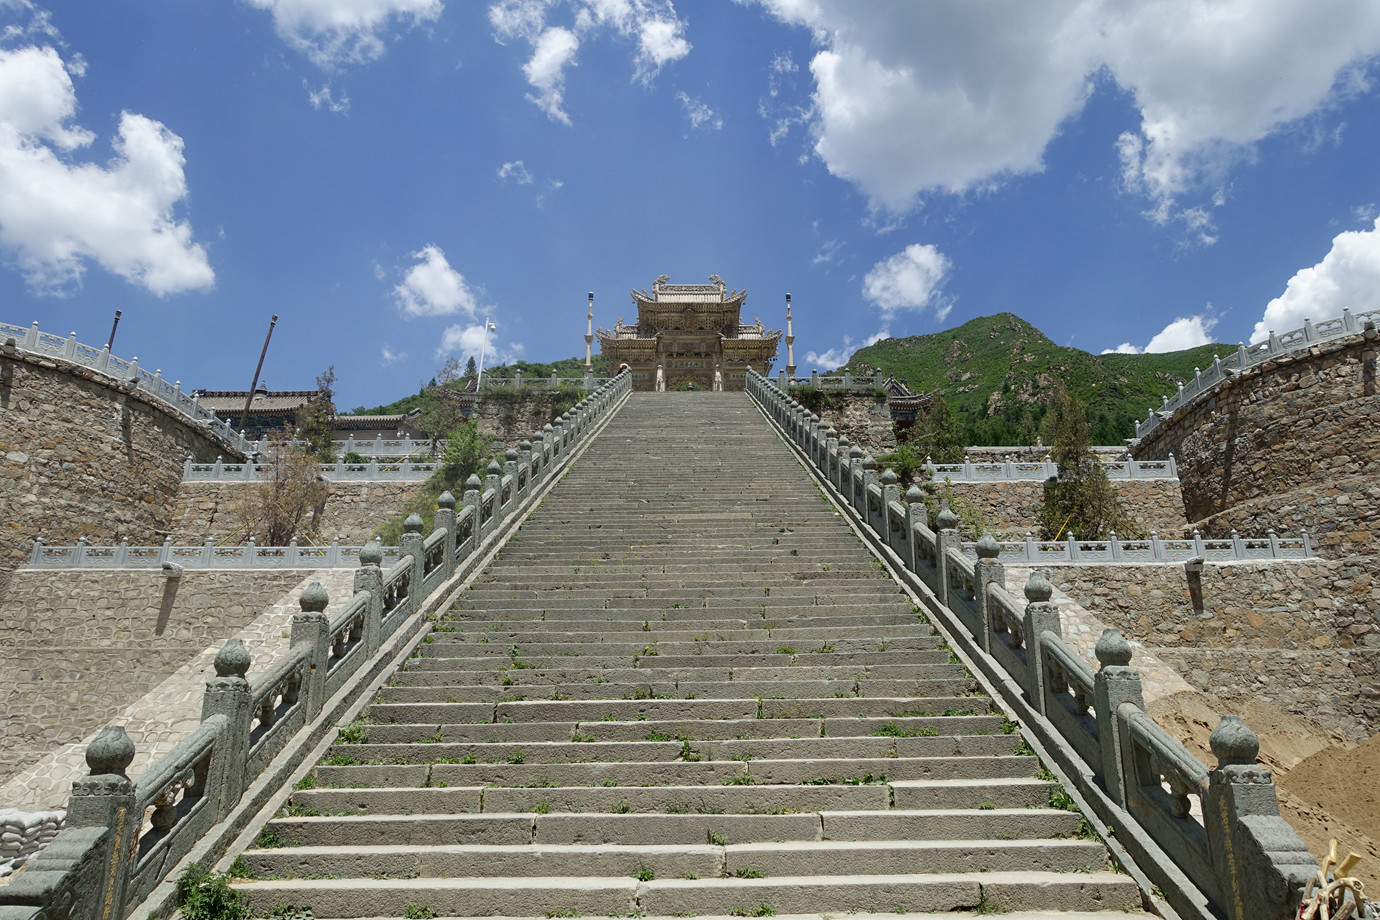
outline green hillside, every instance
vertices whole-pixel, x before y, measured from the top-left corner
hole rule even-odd
[[[929,335],[886,339],[858,350],[844,367],[856,375],[893,374],[919,392],[940,391],[953,414],[961,421],[970,444],[1010,445],[1035,443],[1044,414],[1046,398],[1058,382],[1087,405],[1094,444],[1116,444],[1133,435],[1135,419],[1143,419],[1148,409],[1193,376],[1195,367],[1208,367],[1215,354],[1227,355],[1235,346],[1207,345],[1179,352],[1134,355],[1118,354],[1094,355],[1078,349],[1056,345],[1036,328],[1009,312],[972,320],[956,328]]]
[[[584,357],[573,357],[548,363],[520,361],[509,364],[486,367],[484,375],[500,378],[511,378],[519,371],[525,379],[540,378],[549,378],[554,371],[559,378],[572,378],[572,384],[584,378]],[[357,406],[349,413],[355,415],[381,415],[404,414],[414,409],[426,409],[432,398],[426,385],[418,393],[407,396],[388,404],[370,408]],[[607,375],[607,364],[603,355],[594,355],[591,360],[594,377]]]

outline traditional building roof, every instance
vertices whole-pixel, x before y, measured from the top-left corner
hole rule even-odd
[[[276,415],[300,409],[318,397],[319,390],[285,391],[271,391],[262,385],[254,391],[249,410],[249,415],[270,414]],[[232,413],[237,415],[243,410],[250,391],[210,390],[194,391],[193,396],[202,407],[217,414]]]
[[[889,375],[881,387],[888,397],[888,404],[897,408],[920,408],[926,406],[933,398],[936,391],[922,394],[914,391],[903,381],[898,379],[893,375]]]

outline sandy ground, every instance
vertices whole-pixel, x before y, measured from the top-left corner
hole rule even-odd
[[[1380,899],[1380,733],[1359,745],[1332,734],[1310,721],[1251,698],[1216,697],[1197,692],[1182,692],[1152,702],[1148,708],[1155,720],[1210,766],[1216,765],[1207,740],[1224,712],[1238,714],[1261,740],[1259,761],[1273,771],[1283,817],[1290,822],[1316,857],[1325,857],[1331,839],[1337,839],[1341,855],[1353,850],[1364,858],[1352,874],[1363,881],[1368,899]]]

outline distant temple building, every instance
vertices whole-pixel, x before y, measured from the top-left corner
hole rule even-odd
[[[299,426],[299,418],[304,409],[321,395],[318,390],[271,391],[262,382],[254,392],[246,414],[245,407],[250,392],[246,390],[197,390],[192,395],[201,407],[210,411],[233,427],[240,427],[242,417],[244,434],[251,439],[261,438],[277,431],[294,432]],[[420,410],[414,409],[404,414],[380,415],[332,415],[332,438],[339,440],[352,436],[421,437]]]
[[[747,291],[728,291],[720,276],[710,275],[710,285],[679,285],[670,283],[665,274],[654,281],[651,295],[644,290],[630,292],[639,312],[636,324],[625,324],[621,316],[611,332],[601,327],[596,331],[602,352],[612,370],[625,363],[632,371],[634,389],[663,391],[693,387],[706,390],[744,390],[747,367],[768,375],[782,334],[780,330],[768,331],[759,319],[752,325],[741,324],[740,313]]]

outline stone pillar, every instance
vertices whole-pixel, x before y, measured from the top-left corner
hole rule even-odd
[[[882,538],[889,547],[904,555],[903,549],[897,549],[898,542],[906,538],[902,529],[903,521],[893,518],[891,503],[900,501],[900,492],[897,474],[890,468],[886,468],[879,477],[882,490],[882,521],[883,529]]]
[[[921,551],[920,542],[915,535],[915,523],[926,522],[926,512],[923,493],[917,485],[912,484],[905,493],[906,511],[907,544],[910,551],[907,563],[911,571],[918,575],[920,571]]]
[[[524,439],[519,442],[518,450],[519,454],[519,468],[525,472],[528,492],[534,491],[539,480],[539,473],[533,470],[533,464],[532,459],[533,455],[532,444],[530,440]]]
[[[877,484],[878,477],[876,459],[869,453],[862,459],[862,466],[863,474],[861,484],[861,494],[855,497],[855,506],[863,519],[884,539],[885,535],[881,530],[879,523],[871,513],[869,499],[871,485]]]
[[[226,642],[215,658],[213,664],[217,676],[206,684],[201,717],[202,722],[218,714],[227,717],[227,726],[217,745],[215,770],[208,780],[207,795],[217,802],[218,816],[222,821],[238,803],[246,786],[246,766],[250,744],[250,734],[255,715],[254,701],[249,683],[245,676],[252,661],[241,639],[233,638]]]
[[[424,574],[423,544],[424,540],[422,533],[424,523],[420,515],[414,513],[405,518],[400,543],[400,552],[405,557],[409,555],[412,557],[412,574],[407,593],[409,604],[406,616],[418,609]]]
[[[1062,624],[1057,605],[1051,602],[1053,586],[1041,572],[1036,571],[1031,574],[1024,588],[1027,604],[1025,609],[1022,628],[1029,671],[1028,685],[1033,707],[1040,713],[1045,714],[1044,653],[1039,637],[1046,630],[1062,638]]]
[[[830,472],[830,480],[838,491],[843,492],[843,470],[849,458],[851,443],[850,439],[845,435],[839,435],[836,455],[833,460]]]
[[[976,550],[978,558],[975,564],[975,601],[981,632],[976,638],[983,651],[990,653],[992,646],[992,620],[988,597],[987,586],[992,583],[1005,586],[1004,567],[997,559],[1000,551],[998,545],[990,533],[984,533],[977,543]]]
[[[518,481],[518,450],[509,446],[504,453],[503,475],[509,477],[512,487],[510,502],[510,510],[519,504]]]
[[[376,539],[362,547],[359,556],[359,566],[354,575],[353,589],[355,593],[366,592],[370,595],[364,626],[363,640],[367,655],[372,656],[381,645],[381,626],[383,602],[382,571],[383,550],[381,545]]]
[[[1129,666],[1132,656],[1132,648],[1116,628],[1106,628],[1097,643],[1095,653],[1100,666],[1094,678],[1094,712],[1099,729],[1099,741],[1102,762],[1099,766],[1109,797],[1122,808],[1128,807],[1124,784],[1126,772],[1120,734],[1117,727],[1116,713],[1122,703],[1131,703],[1140,709],[1144,708],[1141,680],[1138,670]]]
[[[304,684],[300,689],[300,698],[304,700],[308,720],[313,719],[321,710],[324,704],[325,686],[330,650],[329,618],[324,611],[329,601],[328,594],[319,582],[311,582],[299,597],[300,612],[293,615],[290,644],[292,648],[307,647],[310,665]],[[368,646],[370,631],[369,621],[374,618],[366,615],[365,642],[370,654],[377,646],[379,629],[376,622],[372,628],[374,644]],[[356,572],[356,584],[361,573]]]
[[[484,492],[493,492],[493,514],[484,529],[485,537],[497,527],[502,515],[502,494],[501,483],[502,469],[496,458],[488,464],[484,481]],[[556,424],[560,427],[562,423],[558,420]],[[560,437],[559,428],[556,436]]]
[[[1216,870],[1223,908],[1230,920],[1284,920],[1295,917],[1306,880],[1317,874],[1318,865],[1291,826],[1280,817],[1271,771],[1255,764],[1259,741],[1236,715],[1224,715],[1208,741],[1219,764],[1209,772],[1209,788],[1201,800],[1211,862]]]
[[[834,471],[836,467],[839,441],[839,435],[836,429],[832,425],[825,431],[825,443],[820,471],[827,482],[834,482]]]
[[[854,444],[849,447],[847,468],[841,474],[844,480],[840,490],[849,504],[856,507],[855,482],[855,473],[860,472],[864,453],[860,445]]]
[[[125,772],[135,756],[135,747],[121,726],[108,726],[100,732],[87,748],[85,758],[90,774],[73,783],[65,824],[65,828],[106,828],[107,832],[92,853],[101,863],[102,891],[77,892],[83,903],[89,903],[95,908],[81,911],[87,916],[110,920],[121,920],[124,916],[124,896],[129,874],[135,862],[143,813],[136,811],[136,788]],[[59,843],[64,835],[60,835],[50,846]],[[69,908],[75,915],[78,909],[74,906]]]
[[[950,588],[948,554],[949,549],[961,550],[961,535],[957,529],[960,523],[958,516],[952,512],[946,499],[941,501],[941,509],[936,518],[936,566],[939,589],[936,593],[943,604],[951,609],[955,608],[950,597]]]
[[[456,499],[448,489],[437,498],[437,509],[434,516],[434,529],[443,529],[446,533],[442,563],[447,578],[455,571],[456,561]]]

